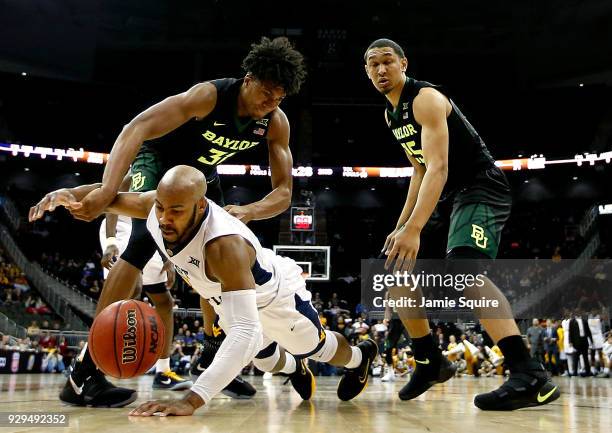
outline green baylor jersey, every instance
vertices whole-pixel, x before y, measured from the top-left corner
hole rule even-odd
[[[447,120],[449,136],[448,177],[443,196],[471,183],[478,172],[490,168],[495,162],[481,138],[473,127],[451,99],[452,110]],[[421,165],[427,165],[422,153],[421,134],[422,127],[415,121],[413,111],[413,102],[421,89],[427,87],[440,88],[430,83],[407,77],[397,108],[394,110],[392,105],[388,101],[386,113],[388,125],[396,139],[407,154],[411,156]]]
[[[225,162],[238,153],[251,149],[266,142],[271,113],[262,119],[242,118],[237,117],[237,101],[243,79],[225,78],[209,81],[217,88],[217,99],[215,107],[209,115],[201,119],[193,118],[175,130],[162,137],[144,143],[139,154],[153,153],[157,160],[162,162],[165,170],[180,164],[191,165],[202,171],[209,180],[217,175],[216,166]]]

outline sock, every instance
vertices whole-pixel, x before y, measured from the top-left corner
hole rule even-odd
[[[511,371],[519,365],[529,361],[531,357],[520,335],[513,335],[511,336],[505,337],[499,340],[497,344],[504,356],[506,363]]]
[[[438,350],[432,335],[430,333],[422,337],[416,338],[412,338],[411,346],[413,350],[415,360],[423,360],[431,358],[437,358]]]
[[[83,348],[79,354],[77,358],[77,363],[75,366],[75,370],[85,371],[89,371],[97,369],[97,367],[93,361],[89,352],[88,348],[88,344],[86,343]]]
[[[609,367],[605,367],[604,369],[604,373],[607,374],[609,374],[610,370]]]
[[[293,355],[287,352],[285,352],[285,363],[283,367],[279,372],[287,374],[290,374],[295,372],[297,368],[296,364],[297,366],[296,360]]]
[[[356,346],[352,346],[351,349],[352,353],[350,361],[347,363],[345,367],[349,369],[353,369],[359,367],[361,364],[363,356],[363,352]]]
[[[168,358],[161,358],[157,360],[156,365],[156,373],[163,373],[169,371],[170,371],[170,359]]]

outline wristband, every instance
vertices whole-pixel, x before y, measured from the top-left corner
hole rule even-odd
[[[117,246],[118,244],[116,237],[112,236],[111,237],[107,237],[104,242],[104,250],[105,250],[111,245]]]

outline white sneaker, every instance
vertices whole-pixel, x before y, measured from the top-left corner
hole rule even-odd
[[[396,380],[394,371],[391,369],[387,369],[387,373],[382,377],[381,381],[384,382],[393,382]]]
[[[263,380],[268,380],[272,379],[273,375],[273,374],[269,372],[265,372],[263,376]]]

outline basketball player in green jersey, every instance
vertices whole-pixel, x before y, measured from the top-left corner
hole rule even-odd
[[[450,221],[446,256],[450,272],[478,273],[480,260],[495,259],[502,229],[510,213],[511,199],[509,184],[480,137],[455,104],[434,85],[405,76],[408,62],[401,47],[389,39],[379,39],[370,44],[364,55],[365,71],[376,89],[387,98],[385,121],[414,168],[405,204],[395,228],[387,237],[383,250],[387,257],[385,267],[394,271],[409,271],[413,269],[419,249],[421,231],[436,209]],[[501,291],[487,278],[483,287],[473,286],[465,290],[465,297],[478,299],[482,296],[499,301],[497,310],[475,309],[475,313],[488,333],[502,351],[511,373],[508,381],[492,392],[477,395],[473,402],[482,410],[510,410],[549,403],[559,397],[560,391],[549,379],[542,365],[530,357],[513,317],[509,303]],[[454,370],[435,344],[424,309],[399,309],[400,316],[411,337],[417,367],[409,382],[399,393],[400,399],[409,400],[419,396],[436,383],[441,383],[453,377]],[[421,290],[417,288],[415,296],[422,296]]]
[[[289,208],[292,191],[292,157],[289,145],[289,123],[279,104],[287,96],[298,92],[307,72],[302,55],[292,47],[287,38],[264,39],[252,46],[242,65],[247,75],[240,79],[226,78],[199,83],[183,93],[169,97],[141,113],[125,126],[114,144],[104,171],[101,187],[88,194],[82,201],[82,208],[72,215],[87,222],[100,215],[115,195],[128,168],[132,163],[132,184],[130,190],[140,192],[155,190],[162,175],[167,169],[179,164],[191,165],[199,169],[206,176],[211,199],[223,207],[224,202],[216,167],[238,153],[260,146],[267,146],[270,160],[272,191],[261,200],[244,206],[229,206],[225,209],[243,222],[274,217]],[[112,302],[128,298],[144,266],[154,254],[156,247],[142,220],[134,220],[128,247],[111,269],[100,296],[96,314]],[[62,401],[77,405],[122,407],[137,398],[135,390],[113,386],[98,372],[86,348],[81,355],[60,395]],[[158,292],[147,291],[166,327],[168,336],[166,347],[169,352],[173,334],[172,296],[161,284]],[[220,344],[219,339],[207,338],[202,355],[191,371],[199,375],[211,360]],[[183,386],[183,379],[172,374],[166,361],[167,372],[156,375],[154,388],[178,389]],[[247,398],[256,392],[251,386],[237,377],[224,392],[234,397]],[[204,317],[214,313],[212,307],[206,302],[201,302]],[[209,337],[213,332],[205,329]]]

